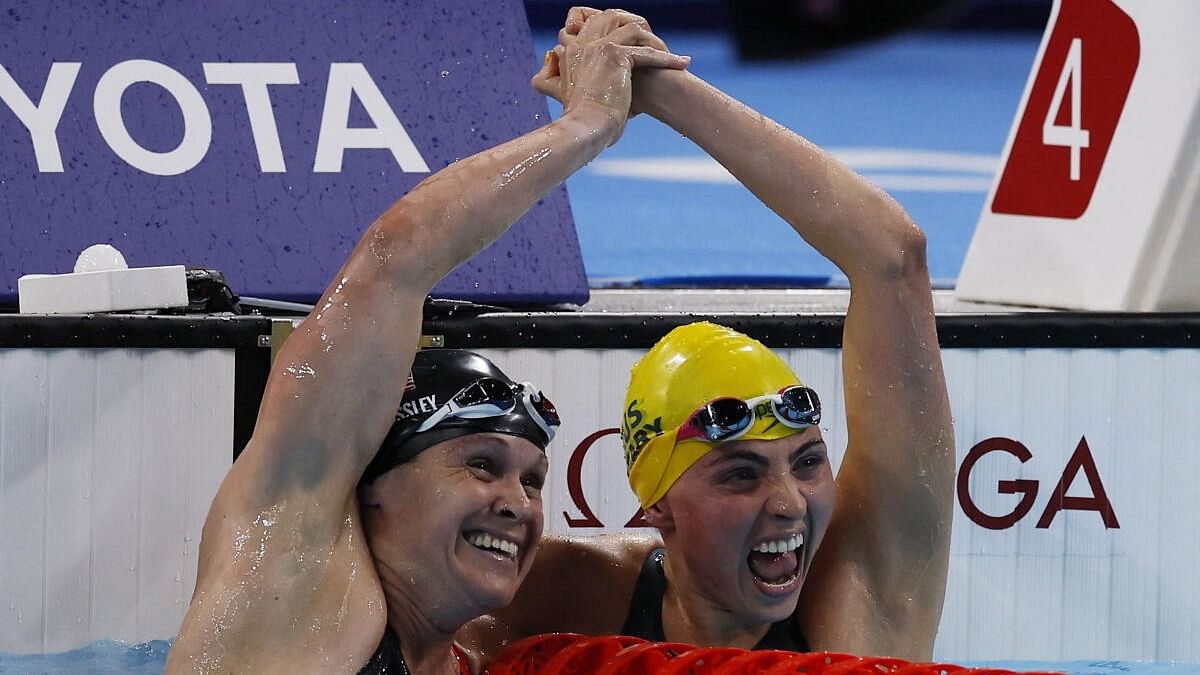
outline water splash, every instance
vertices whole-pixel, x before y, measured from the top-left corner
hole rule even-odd
[[[285,369],[285,373],[297,379],[316,378],[316,371],[307,361],[299,364],[293,363],[289,364]]]
[[[387,262],[392,258],[393,254],[391,247],[386,234],[381,230],[375,229],[368,244],[368,249],[376,260],[383,263]]]
[[[348,277],[343,277],[333,291],[326,298],[325,304],[321,308],[316,314],[315,317],[318,321],[322,318],[324,314],[334,303],[334,298],[340,294],[348,282],[349,281]]]
[[[528,169],[547,158],[552,152],[551,148],[545,147],[526,158],[510,169],[502,173],[499,179],[493,183],[493,187],[497,189],[502,189],[511,183]]]

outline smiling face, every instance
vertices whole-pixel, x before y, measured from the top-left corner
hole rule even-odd
[[[359,494],[371,553],[391,603],[396,595],[411,599],[412,609],[438,611],[435,623],[460,623],[510,603],[530,567],[543,527],[541,489],[548,465],[544,452],[524,438],[498,433],[476,433],[432,445],[410,461],[386,473]]]
[[[831,519],[835,500],[834,483],[826,448],[818,427],[813,427],[780,439],[736,441],[720,445],[697,461],[678,479],[660,502],[647,509],[647,520],[660,529],[668,551],[667,561],[671,584],[684,596],[698,596],[704,603],[726,614],[730,624],[751,626],[781,621],[793,612],[816,549]]]

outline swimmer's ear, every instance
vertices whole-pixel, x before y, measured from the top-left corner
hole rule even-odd
[[[644,509],[644,519],[647,523],[661,531],[663,531],[673,528],[673,514],[669,505],[666,499],[662,499],[657,503]]]

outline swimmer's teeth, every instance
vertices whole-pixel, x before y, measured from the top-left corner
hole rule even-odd
[[[803,535],[797,534],[788,539],[784,539],[760,543],[753,551],[760,553],[785,553],[797,549],[802,546],[804,541]]]
[[[503,540],[484,533],[479,533],[470,536],[467,541],[478,548],[496,550],[515,558],[518,548],[516,543]]]

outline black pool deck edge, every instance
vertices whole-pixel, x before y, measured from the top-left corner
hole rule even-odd
[[[423,333],[440,338],[442,346],[457,348],[580,348],[585,349],[648,348],[674,327],[705,319],[740,330],[775,348],[840,348],[845,315],[840,313],[618,312],[484,312],[460,311],[426,317]],[[945,348],[1200,348],[1200,312],[1172,313],[1105,313],[1037,311],[994,314],[940,314],[936,317],[939,344]],[[272,322],[297,320],[258,316],[69,315],[0,314],[0,348],[231,348],[269,356]]]

